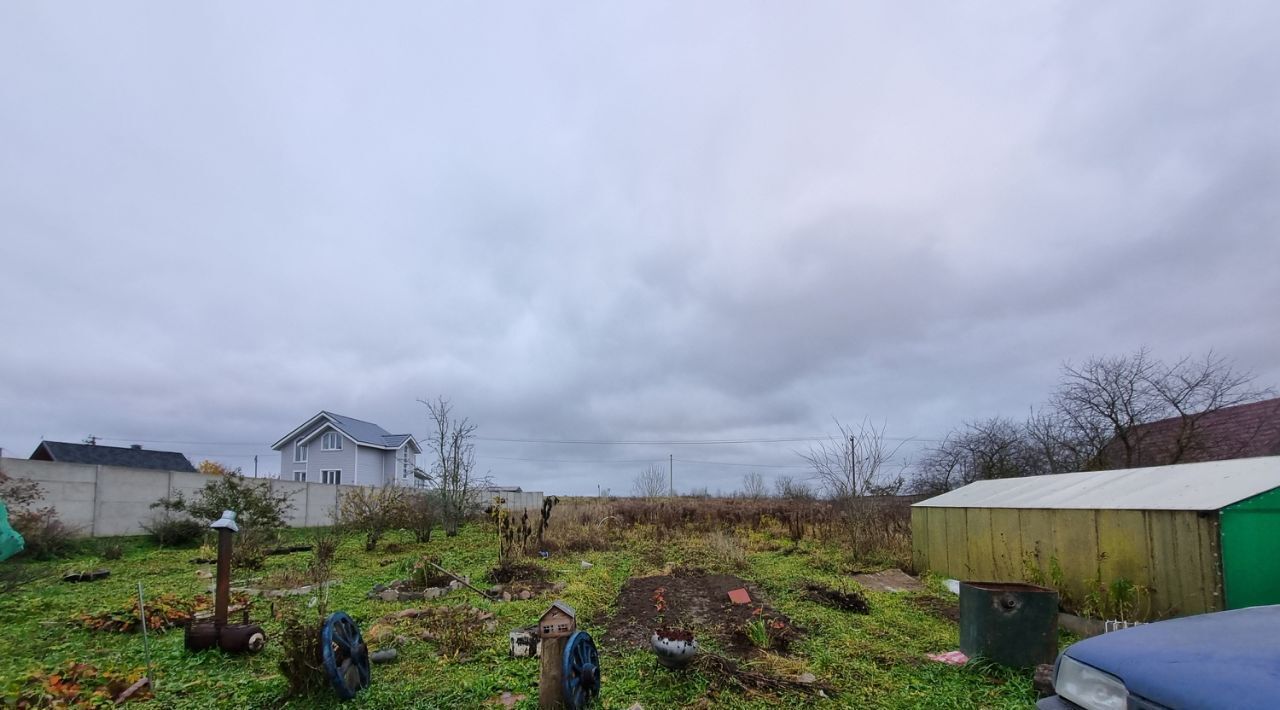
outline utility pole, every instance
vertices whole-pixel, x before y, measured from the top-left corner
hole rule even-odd
[[[855,437],[851,435],[849,438],[850,446],[850,471],[851,495],[858,496],[856,472],[856,448]]]
[[[674,498],[673,469],[673,455],[669,453],[669,496]]]
[[[258,455],[254,455],[254,478],[258,478]]]

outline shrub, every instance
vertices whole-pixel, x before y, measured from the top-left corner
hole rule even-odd
[[[173,547],[189,545],[201,539],[207,529],[206,525],[192,518],[177,516],[166,512],[142,526],[157,544],[168,547]]]
[[[316,694],[324,690],[328,685],[322,664],[321,633],[321,618],[292,603],[282,605],[280,619],[282,628],[278,640],[282,650],[283,657],[279,664],[279,670],[288,683],[287,696],[300,697]]]
[[[272,489],[268,480],[248,480],[237,469],[227,474],[215,477],[202,488],[193,500],[187,500],[181,492],[169,497],[160,499],[151,505],[168,513],[184,513],[206,524],[219,518],[226,509],[237,512],[237,523],[241,529],[252,528],[278,529],[285,527],[288,514],[293,508],[289,493],[276,493]]]
[[[59,519],[54,508],[49,507],[33,510],[21,511],[11,515],[11,525],[23,536],[25,544],[24,555],[37,560],[45,560],[65,556],[74,551],[73,530]]]
[[[36,503],[42,498],[43,492],[40,486],[34,481],[12,478],[0,470],[0,497],[8,508],[10,524],[23,538],[25,545],[23,554],[32,559],[48,559],[64,556],[72,551],[74,530],[63,523],[57,516],[55,508],[51,507],[35,508]]]
[[[338,523],[341,528],[363,532],[365,536],[365,551],[374,551],[379,540],[390,530],[400,527],[406,519],[407,496],[405,489],[389,485],[379,488],[356,487],[342,495],[339,508]]]
[[[402,513],[404,517],[400,526],[412,533],[418,543],[430,542],[432,530],[438,518],[439,502],[431,493],[423,492],[411,492],[406,495],[405,504]]]
[[[117,560],[121,559],[124,553],[123,545],[117,542],[104,543],[99,549],[100,556],[107,560]]]

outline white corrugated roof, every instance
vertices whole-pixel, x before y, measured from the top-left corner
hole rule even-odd
[[[913,507],[1015,508],[1026,509],[1100,509],[1213,511],[1280,487],[1280,456],[1266,457],[1119,470],[1050,475],[1021,478],[980,481],[917,503]]]

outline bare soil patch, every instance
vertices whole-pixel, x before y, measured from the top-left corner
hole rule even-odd
[[[916,608],[937,617],[958,623],[960,615],[957,599],[950,601],[933,596],[916,594],[906,597],[906,601]]]
[[[861,614],[866,614],[870,612],[870,606],[865,596],[856,590],[848,592],[833,589],[814,583],[806,583],[804,587],[806,597],[811,600],[830,607]]]
[[[735,576],[706,574],[696,570],[678,569],[669,574],[629,579],[619,593],[615,617],[607,620],[605,640],[615,644],[647,648],[652,631],[660,627],[689,629],[699,638],[710,636],[716,639],[729,654],[740,657],[752,655],[757,649],[746,634],[747,623],[759,618],[770,630],[770,649],[784,654],[803,631],[793,626],[789,618],[775,610],[758,587]],[[750,604],[734,604],[729,601],[728,591],[740,588],[746,588],[752,599]],[[660,591],[666,609],[660,613],[654,597]]]

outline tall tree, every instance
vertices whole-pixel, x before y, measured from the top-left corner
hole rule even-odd
[[[451,537],[457,535],[460,524],[478,503],[481,488],[488,484],[488,479],[475,473],[474,439],[477,426],[467,418],[455,416],[451,401],[439,395],[435,401],[418,400],[428,408],[429,431],[427,445],[433,458],[429,474],[430,480],[437,486],[440,517],[445,535]]]
[[[633,481],[633,492],[637,497],[650,498],[660,497],[668,493],[668,473],[656,464],[651,464],[640,472]]]
[[[1153,357],[1145,347],[1129,355],[1094,357],[1080,365],[1064,364],[1061,383],[1049,403],[1059,427],[1060,442],[1086,453],[1089,468],[1120,468],[1177,463],[1186,459],[1206,445],[1200,426],[1205,417],[1223,408],[1257,400],[1270,393],[1270,389],[1255,387],[1253,374],[1236,370],[1232,363],[1210,351],[1200,358],[1185,357],[1170,364]],[[1174,434],[1153,439],[1154,429],[1145,425],[1168,418]]]

